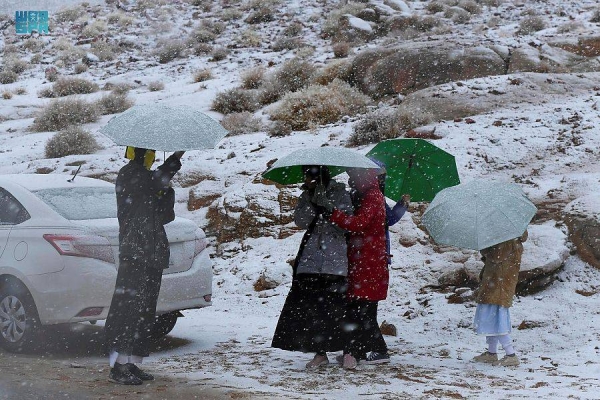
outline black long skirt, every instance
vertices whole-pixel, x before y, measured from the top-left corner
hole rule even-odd
[[[126,260],[121,260],[117,276],[116,285],[105,326],[106,341],[109,351],[115,351],[120,354],[147,357],[149,353],[156,312],[157,302],[161,285],[162,274],[163,270],[144,262],[133,262]]]
[[[280,315],[271,346],[285,350],[320,353],[344,350],[344,335],[341,327],[345,317],[347,282],[346,277],[331,275],[305,274],[299,274],[295,278]]]

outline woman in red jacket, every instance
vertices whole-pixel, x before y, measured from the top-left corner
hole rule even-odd
[[[348,251],[349,269],[348,273],[347,338],[343,359],[343,367],[347,369],[355,369],[359,359],[369,363],[378,363],[389,362],[388,350],[377,321],[377,303],[387,297],[389,277],[386,246],[385,225],[386,212],[383,194],[379,188],[376,169],[348,169],[349,184],[355,191],[355,208],[354,215],[348,215],[337,209],[320,194],[316,194],[316,203],[322,206],[331,213],[330,221],[350,233]],[[369,350],[373,353],[367,357]]]

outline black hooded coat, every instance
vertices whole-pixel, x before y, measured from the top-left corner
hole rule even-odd
[[[148,356],[150,342],[154,325],[157,301],[161,283],[163,269],[168,268],[170,253],[168,241],[164,225],[175,219],[174,210],[174,191],[169,185],[170,181],[182,165],[176,156],[171,156],[153,172],[143,167],[143,154],[136,153],[136,158],[120,169],[116,182],[116,190],[119,226],[119,266],[114,294],[105,326],[105,332],[109,350],[125,355]]]

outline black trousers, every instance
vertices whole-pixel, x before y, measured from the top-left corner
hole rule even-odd
[[[154,326],[158,296],[160,289],[163,270],[145,262],[121,260],[118,272],[115,289],[105,326],[105,333],[109,351],[115,351],[121,354],[148,357],[152,333]]]
[[[387,353],[388,349],[378,324],[377,319],[377,314],[378,302],[365,300],[352,300],[348,302],[346,310],[347,314],[345,324],[346,340],[345,342],[344,353],[351,354],[358,360],[365,360],[367,352],[372,351],[382,353]]]

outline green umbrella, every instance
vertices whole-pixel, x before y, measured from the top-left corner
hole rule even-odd
[[[412,201],[431,201],[440,190],[460,183],[454,156],[423,139],[402,138],[386,140],[379,143],[366,155],[385,164],[387,175],[385,185],[385,195],[392,199],[397,200],[404,194],[410,194]]]
[[[295,184],[304,182],[304,177],[302,167],[304,165],[319,165],[329,167],[331,177],[345,172],[346,168],[380,168],[377,164],[364,155],[348,149],[325,146],[325,147],[303,149],[297,150],[276,161],[269,170],[263,173],[263,177],[272,181],[282,184]]]

